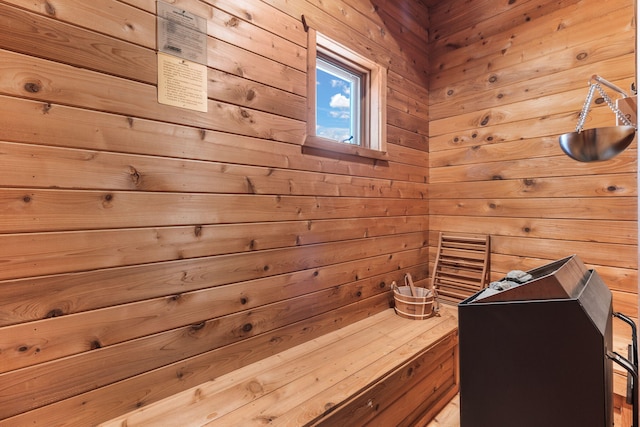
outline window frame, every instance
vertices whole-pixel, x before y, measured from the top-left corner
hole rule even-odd
[[[308,26],[307,75],[307,133],[303,146],[358,156],[376,159],[387,159],[386,122],[386,108],[387,68],[367,58],[336,42]],[[366,76],[365,81],[362,85],[361,102],[361,141],[359,145],[337,141],[316,135],[317,122],[316,113],[317,98],[316,93],[316,71],[318,54],[326,61],[326,57],[350,70],[359,71]]]

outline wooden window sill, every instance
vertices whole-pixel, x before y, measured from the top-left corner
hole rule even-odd
[[[377,150],[359,146],[340,142],[320,137],[308,135],[305,140],[303,147],[307,147],[334,152],[368,158],[383,160],[388,160],[388,155],[386,151],[379,151]]]

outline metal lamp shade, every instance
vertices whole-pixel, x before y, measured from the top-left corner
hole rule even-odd
[[[615,126],[613,127],[608,127],[589,129],[576,132],[567,133],[560,136],[559,141],[560,146],[567,155],[575,160],[583,162],[601,161],[610,159],[625,150],[633,140],[636,132],[634,126]]]

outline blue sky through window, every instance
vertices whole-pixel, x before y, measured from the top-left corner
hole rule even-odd
[[[339,76],[324,69],[319,66],[316,70],[316,123],[317,127],[316,131],[316,135],[326,138],[343,142],[356,142],[349,139],[355,134],[352,127],[353,106],[351,101],[354,90],[354,82]]]

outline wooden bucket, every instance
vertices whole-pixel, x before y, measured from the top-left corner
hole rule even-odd
[[[411,286],[394,286],[394,293],[395,310],[398,315],[405,318],[415,320],[422,320],[431,317],[434,313],[434,293],[429,289],[418,287],[413,288],[417,296],[412,296]]]

